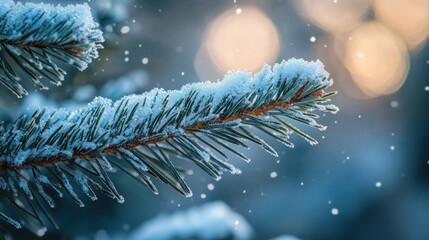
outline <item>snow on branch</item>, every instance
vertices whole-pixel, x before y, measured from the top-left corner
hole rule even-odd
[[[247,142],[255,143],[276,157],[278,153],[256,134],[263,134],[273,138],[289,147],[294,147],[288,136],[294,132],[298,134],[311,144],[317,144],[316,140],[292,125],[291,120],[322,130],[326,128],[315,121],[318,116],[314,111],[335,113],[338,108],[328,103],[335,92],[326,93],[325,90],[333,84],[321,61],[309,62],[293,59],[275,65],[272,69],[267,65],[254,76],[249,72],[230,72],[222,81],[214,83],[208,82],[184,85],[180,90],[168,91],[157,89],[138,95],[127,96],[115,102],[104,98],[97,98],[86,107],[77,111],[41,109],[28,116],[23,116],[10,126],[0,128],[0,176],[1,196],[9,196],[9,199],[27,199],[26,204],[33,205],[35,201],[40,207],[25,208],[25,210],[42,208],[41,199],[49,206],[54,207],[53,197],[44,190],[49,188],[61,196],[63,192],[68,195],[80,206],[84,205],[75,189],[77,186],[92,200],[97,199],[94,188],[122,203],[123,199],[108,176],[110,172],[116,170],[122,171],[157,193],[152,177],[158,179],[172,187],[185,196],[191,196],[192,192],[182,177],[188,172],[180,166],[180,159],[188,159],[216,180],[220,179],[222,172],[238,173],[239,171],[230,162],[228,152],[247,161],[251,160],[242,153],[242,147],[247,148]]]
[[[98,28],[98,24],[93,21],[89,6],[85,3],[81,5],[54,6],[49,4],[17,3],[11,0],[4,0],[0,4],[0,82],[19,97],[28,94],[26,90],[19,82],[23,71],[25,77],[30,77],[34,83],[41,89],[48,89],[39,79],[44,76],[53,84],[60,86],[66,72],[54,63],[54,57],[83,71],[92,60],[98,57],[98,49],[102,48],[101,44],[104,40],[101,32]],[[19,70],[11,66],[19,66]]]
[[[243,216],[235,212],[226,204],[220,201],[216,201],[207,203],[201,206],[191,208],[184,211],[179,211],[170,215],[161,215],[143,225],[133,232],[128,238],[132,240],[149,239],[167,240],[170,239],[234,239],[239,240],[248,239],[252,239],[253,229]]]

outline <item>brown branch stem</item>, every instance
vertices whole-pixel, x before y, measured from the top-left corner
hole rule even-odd
[[[119,144],[112,145],[106,148],[102,151],[93,150],[85,152],[73,151],[73,155],[68,157],[62,156],[55,156],[48,158],[43,158],[27,159],[24,164],[17,166],[10,163],[10,161],[4,161],[0,163],[0,172],[6,169],[15,170],[27,169],[36,166],[48,166],[60,162],[71,162],[77,159],[92,159],[96,158],[100,155],[111,154],[117,154],[117,149],[121,148],[129,150],[136,148],[138,146],[144,146],[178,137],[174,135],[167,135],[167,136],[144,141],[147,135],[142,135],[132,139],[129,141]],[[182,127],[185,131],[185,133],[190,133],[196,130],[203,129],[211,124],[231,122],[232,121],[242,119],[246,119],[245,114],[251,115],[257,117],[263,116],[267,112],[279,107],[286,109],[290,108],[296,101],[298,96],[303,92],[305,87],[304,87],[294,95],[289,102],[272,102],[266,105],[253,109],[248,108],[229,117],[221,116],[213,120],[198,123],[190,126]],[[321,90],[309,96],[323,96],[323,91]],[[153,133],[154,135],[158,133]]]
[[[79,54],[84,51],[84,50],[69,46],[79,43],[77,41],[66,44],[44,43],[46,42],[29,42],[25,44],[21,41],[17,42],[13,42],[6,39],[2,39],[1,41],[0,39],[0,44],[5,45],[10,45],[16,48],[23,49],[37,48],[38,49],[50,48],[63,49],[68,52],[72,53],[74,55],[78,56],[78,53]]]

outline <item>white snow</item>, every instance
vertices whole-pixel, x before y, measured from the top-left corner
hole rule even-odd
[[[40,121],[36,130],[28,140],[26,145],[18,151],[4,151],[0,157],[0,161],[8,161],[20,166],[31,158],[46,158],[60,155],[71,156],[76,149],[102,151],[104,147],[115,144],[121,144],[143,135],[142,141],[148,140],[152,137],[157,136],[174,135],[178,136],[183,135],[186,127],[215,118],[226,113],[224,108],[218,107],[226,98],[238,104],[237,111],[268,104],[278,91],[276,91],[281,84],[285,82],[290,92],[296,92],[299,86],[307,84],[307,89],[331,86],[332,82],[321,61],[309,62],[299,59],[292,59],[275,65],[272,69],[267,65],[253,77],[250,72],[231,72],[227,74],[223,81],[188,84],[184,86],[179,90],[168,91],[161,89],[157,89],[138,95],[130,95],[114,102],[112,100],[100,97],[96,97],[88,106],[72,111],[66,109],[46,110]],[[8,129],[0,137],[0,149],[9,143],[8,148],[13,150],[25,136],[24,128],[16,129],[12,127]],[[209,111],[202,113],[198,111],[188,111],[180,122],[167,122],[170,118],[186,111],[187,99],[192,99],[193,104],[199,103],[200,107],[210,106]],[[83,141],[70,141],[66,144],[58,139],[64,134],[72,135],[81,130],[84,136],[91,135],[94,136]],[[52,114],[52,118],[46,131],[41,134],[41,139],[51,139],[38,147],[31,146],[33,141],[41,141],[35,138]],[[295,110],[291,110],[293,116],[309,122],[314,127],[323,128],[311,118],[301,114]],[[259,93],[258,98],[252,102],[244,101],[240,103],[239,99],[253,92]],[[161,113],[167,111],[171,109],[169,113],[161,118],[156,125],[152,124],[154,120]],[[17,136],[10,143],[9,138],[9,132],[18,132]],[[288,102],[293,95],[287,93],[283,96],[282,101]],[[328,108],[320,104],[313,107],[323,111]],[[201,151],[201,156],[206,158],[207,153]],[[261,98],[265,94],[271,94],[269,98]],[[121,121],[128,121],[120,125],[116,125]],[[131,110],[135,110],[134,115],[130,116]],[[196,93],[190,97],[191,93]],[[109,144],[99,144],[104,142]]]
[[[163,240],[172,239],[238,239],[250,239],[253,233],[252,228],[242,216],[234,212],[223,202],[212,202],[199,207],[196,207],[169,215],[162,215],[145,224],[129,236],[130,240],[151,239]]]
[[[64,6],[39,3],[24,3],[19,2],[15,3],[11,0],[0,2],[0,20],[4,23],[0,36],[0,40],[7,40],[8,43],[20,42],[24,45],[33,43],[49,45],[60,45],[63,47],[72,47],[82,51],[78,54],[83,57],[79,67],[80,70],[85,69],[92,58],[98,58],[97,44],[104,41],[101,31],[97,29],[99,25],[94,22],[88,4],[81,4]],[[10,50],[14,51],[17,46],[7,45]],[[30,37],[27,33],[31,33]],[[63,35],[67,32],[67,36]]]

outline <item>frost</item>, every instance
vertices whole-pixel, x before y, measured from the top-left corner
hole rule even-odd
[[[21,38],[31,32],[31,38],[25,38],[25,43],[29,44],[30,42],[39,43],[44,43],[48,45],[68,45],[74,42],[83,42],[82,47],[83,55],[87,62],[90,62],[90,59],[98,57],[96,42],[103,41],[102,32],[97,29],[98,24],[94,22],[88,4],[60,6],[60,5],[55,6],[53,5],[40,3],[36,4],[30,3],[23,4],[19,2],[8,1],[0,3],[0,19],[4,19],[4,24],[0,36],[0,40],[6,40],[9,42],[20,42]],[[67,41],[64,41],[65,37],[60,34],[51,34],[53,31],[57,33],[63,30],[60,25],[65,22],[72,28],[67,31],[74,33],[66,37]],[[75,48],[79,48],[78,44]],[[37,21],[32,20],[37,18]],[[81,66],[86,68],[86,65]]]
[[[70,182],[63,171],[61,170],[59,169],[61,168],[56,167],[56,168],[59,173],[61,178],[62,184],[63,185],[65,189],[69,194],[75,201],[80,207],[84,207],[84,205],[79,199],[72,186]]]
[[[128,158],[133,161],[132,164],[134,166],[138,169],[140,169],[144,171],[148,171],[149,170],[147,166],[143,163],[133,154],[129,151],[125,149],[121,148],[118,150],[123,154],[124,154],[126,158]],[[108,162],[107,160],[106,162]]]
[[[0,219],[2,219],[8,222],[12,225],[19,229],[20,227],[21,229],[22,225],[20,223],[4,214],[5,213],[0,212]]]
[[[102,33],[98,28],[98,24],[94,22],[88,4],[60,6],[42,3],[38,4],[9,1],[1,1],[0,6],[0,40],[2,44],[1,57],[4,66],[9,66],[9,62],[18,63],[2,70],[0,74],[0,82],[20,98],[28,93],[18,80],[26,78],[31,79],[40,90],[49,89],[39,80],[43,77],[48,78],[52,84],[60,86],[66,72],[54,63],[53,58],[67,63],[82,71],[87,68],[88,64],[98,57],[98,49],[103,48],[101,44],[104,40]],[[10,71],[20,67],[23,71]]]
[[[89,186],[87,180],[84,176],[82,172],[78,170],[75,170],[74,173],[74,177],[76,181],[81,187],[84,193],[88,195],[91,199],[93,201],[97,200],[97,198],[93,193],[92,195],[92,191]]]
[[[93,164],[98,163],[92,168],[98,172],[114,196],[120,203],[124,200],[118,193],[104,169],[113,170],[105,155],[114,152],[118,158],[124,159],[133,169],[128,174],[140,179],[157,194],[157,190],[149,179],[149,175],[153,175],[167,183],[186,196],[191,196],[191,191],[181,176],[181,169],[175,166],[169,157],[170,152],[179,157],[190,159],[213,178],[219,181],[224,170],[236,175],[242,172],[227,162],[228,156],[222,151],[226,150],[247,161],[251,160],[230,144],[249,148],[243,141],[248,140],[259,145],[274,156],[279,155],[269,145],[246,129],[251,126],[258,128],[287,146],[294,146],[287,139],[293,130],[312,144],[317,143],[314,139],[285,122],[280,117],[287,117],[323,130],[325,127],[318,124],[315,120],[318,116],[310,111],[333,111],[337,108],[332,105],[327,105],[323,90],[333,83],[320,61],[308,62],[302,60],[292,59],[276,65],[272,68],[267,65],[255,76],[248,72],[230,72],[222,81],[187,84],[179,90],[167,91],[163,89],[156,89],[137,95],[128,95],[116,101],[98,96],[89,104],[76,110],[39,108],[35,112],[25,115],[2,131],[0,137],[0,163],[12,168],[27,168],[35,163],[54,167],[61,187],[78,205],[84,206],[66,175],[72,175],[77,183],[92,200],[97,199],[88,184],[94,182],[82,172],[73,170],[73,174],[58,167],[60,161],[68,161],[73,163],[82,159],[87,159]],[[55,185],[42,174],[34,178],[39,193],[53,207],[53,202],[42,187],[46,185],[60,194]],[[17,194],[16,183],[28,194],[26,185],[13,178],[5,177],[6,187]],[[123,85],[120,80],[109,89],[118,89]],[[263,109],[264,116],[251,114]],[[142,81],[141,72],[134,78]],[[270,176],[276,178],[278,173],[273,172]]]
[[[50,195],[46,193],[41,183],[44,181],[46,182],[47,181],[49,182],[48,185],[51,184],[49,185],[53,186],[45,176],[41,176],[41,177],[35,179],[34,181],[36,185],[37,189],[39,193],[45,200],[52,209],[55,206],[53,200],[50,196]],[[57,191],[57,193],[59,192],[58,189],[55,188],[53,189]],[[43,181],[40,180],[43,179]],[[62,195],[59,196],[62,197]]]
[[[33,198],[32,194],[28,185],[28,182],[25,180],[21,178],[20,178],[19,182],[19,186],[25,193],[30,199],[34,199]]]

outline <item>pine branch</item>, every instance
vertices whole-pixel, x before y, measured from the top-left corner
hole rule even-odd
[[[102,98],[97,98],[85,108],[76,111],[40,109],[29,116],[23,116],[11,126],[0,129],[0,185],[3,198],[8,199],[20,214],[45,225],[38,209],[44,209],[43,205],[54,206],[54,199],[44,188],[61,196],[66,193],[80,206],[85,206],[74,189],[77,185],[92,200],[97,199],[94,188],[123,203],[123,199],[110,179],[108,174],[114,169],[121,170],[157,193],[152,177],[156,178],[169,185],[185,196],[191,196],[192,192],[184,180],[183,174],[187,172],[177,165],[182,158],[192,162],[215,179],[219,179],[224,171],[235,173],[240,172],[228,160],[227,151],[245,160],[250,161],[241,151],[240,147],[247,148],[247,141],[257,144],[275,157],[278,153],[254,133],[263,133],[274,138],[289,147],[294,147],[288,137],[295,131],[311,144],[317,144],[316,140],[292,125],[289,121],[293,120],[321,130],[327,128],[314,121],[318,116],[312,111],[330,112],[334,113],[339,109],[327,103],[335,92],[325,93],[325,89],[331,86],[332,82],[322,63],[293,59],[275,65],[272,71],[268,65],[254,76],[248,72],[229,73],[221,82],[213,83],[208,82],[184,85],[181,90],[169,91],[155,89],[141,95],[130,95],[115,102]],[[0,212],[2,219],[16,226],[17,221]]]
[[[13,65],[19,66],[25,77],[29,77],[39,89],[48,89],[39,79],[45,77],[53,84],[60,85],[66,74],[53,60],[57,59],[82,71],[94,59],[98,57],[97,49],[102,48],[101,44],[104,40],[101,32],[92,18],[89,7],[86,3],[82,5],[55,6],[47,4],[15,3],[11,0],[6,0],[0,3],[0,82],[18,97],[28,94],[26,90],[20,83],[21,74]]]

